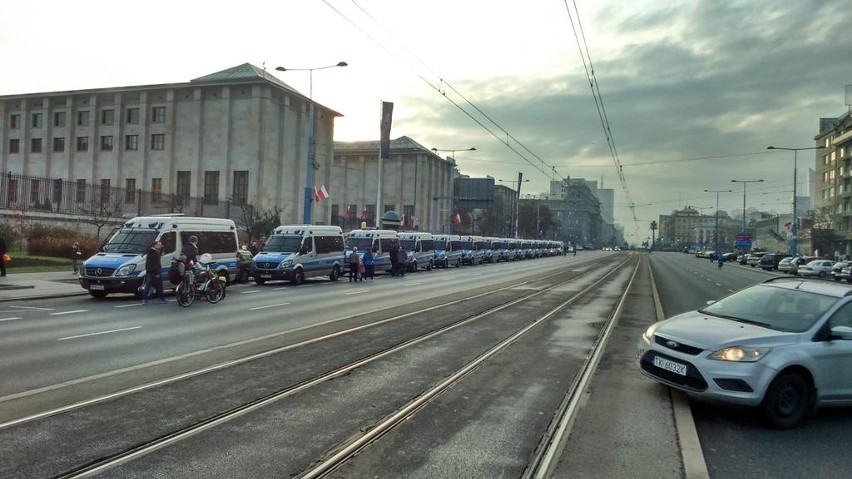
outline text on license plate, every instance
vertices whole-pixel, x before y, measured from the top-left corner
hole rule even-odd
[[[91,284],[89,287],[90,290],[104,290],[104,285],[98,284]]]
[[[261,274],[260,277],[263,278],[270,278],[273,276],[270,274]]]
[[[655,356],[654,355],[652,361],[655,366],[668,371],[681,375],[685,376],[687,373],[687,366],[679,363]]]

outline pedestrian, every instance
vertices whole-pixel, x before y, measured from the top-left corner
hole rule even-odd
[[[364,253],[362,261],[365,269],[364,277],[369,277],[370,280],[374,280],[374,260],[372,252],[370,248],[367,248]]]
[[[7,251],[7,244],[4,238],[0,236],[0,277],[6,277],[6,266],[5,266]]]
[[[148,304],[153,289],[156,290],[161,303],[167,303],[164,293],[164,289],[162,277],[161,255],[162,245],[161,241],[156,240],[147,252],[145,271],[146,271],[145,286],[143,293],[143,304]]]
[[[78,267],[78,262],[82,257],[82,252],[79,245],[79,242],[75,241],[71,247],[72,274],[77,276],[79,272]]]
[[[406,270],[408,256],[406,251],[404,245],[400,245],[398,250],[397,257],[397,262],[398,274],[400,277],[404,277]]]
[[[397,276],[398,270],[397,262],[398,256],[398,242],[394,240],[391,242],[391,246],[389,250],[389,257],[391,264],[391,276]]]
[[[357,247],[353,246],[350,254],[348,259],[349,267],[349,282],[358,281],[358,272],[360,263],[360,259],[358,255],[358,251]]]

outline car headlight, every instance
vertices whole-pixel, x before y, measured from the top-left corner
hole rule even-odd
[[[282,261],[279,265],[279,269],[285,269],[291,267],[293,264],[293,260],[284,260],[286,261]]]
[[[653,337],[656,330],[659,324],[660,323],[655,323],[651,325],[645,330],[645,331],[642,336],[645,341],[649,343],[653,342]]]
[[[128,264],[119,268],[114,274],[114,276],[128,276],[135,271],[137,265],[133,264]]]
[[[715,351],[710,356],[711,359],[735,362],[756,362],[766,355],[770,350],[770,348],[762,347],[743,347],[735,346]]]

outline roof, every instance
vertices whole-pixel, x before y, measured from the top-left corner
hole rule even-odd
[[[398,153],[405,150],[414,151],[420,151],[432,154],[442,159],[442,157],[430,149],[425,147],[409,137],[405,136],[390,140],[390,151]],[[348,152],[355,152],[366,151],[377,152],[379,149],[379,140],[369,140],[371,141],[334,142],[335,151]]]

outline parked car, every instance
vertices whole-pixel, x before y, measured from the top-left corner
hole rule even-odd
[[[845,280],[850,283],[852,283],[852,263],[847,263],[847,266],[843,267],[840,272],[840,278]]]
[[[795,427],[811,415],[818,406],[852,406],[852,374],[844,374],[852,360],[852,285],[781,276],[743,289],[696,311],[687,312],[651,325],[640,337],[638,361],[641,374],[695,397],[757,408],[768,426],[781,429]]]
[[[791,261],[790,268],[790,273],[794,275],[798,275],[798,268],[801,266],[819,258],[811,256],[797,256]]]
[[[762,256],[759,261],[759,266],[763,269],[769,271],[777,269],[780,262],[786,256],[785,254],[767,253]]]
[[[728,252],[723,254],[723,261],[728,262],[733,262],[737,260],[737,253],[732,252]]]
[[[843,279],[842,274],[842,269],[848,267],[850,263],[845,261],[837,262],[831,267],[831,274],[833,278],[837,281],[841,281]]]
[[[822,278],[831,275],[831,269],[835,262],[832,260],[825,260],[819,259],[811,261],[804,265],[800,266],[797,271],[797,275],[804,277],[817,277]]]
[[[781,272],[790,273],[792,268],[792,263],[794,259],[792,256],[785,256],[779,263],[777,269]]]
[[[750,253],[747,260],[747,264],[752,267],[755,267],[759,265],[759,262],[762,257],[767,253],[765,252],[752,252],[754,253]]]

